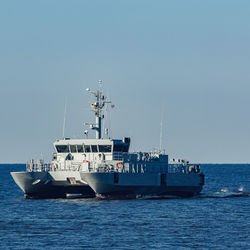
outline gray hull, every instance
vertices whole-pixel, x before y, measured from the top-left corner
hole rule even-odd
[[[77,195],[81,197],[94,197],[95,195],[94,191],[85,183],[81,182],[79,173],[73,172],[57,171],[59,172],[11,172],[12,177],[16,183],[24,193],[27,199],[28,198],[65,198],[70,195]]]
[[[183,197],[188,197],[196,195],[200,193],[204,184],[204,175],[200,174],[188,174],[176,173],[170,174],[148,173],[138,174],[140,173],[81,173],[82,179],[87,182],[94,191],[98,194],[106,196],[136,195],[171,195]]]

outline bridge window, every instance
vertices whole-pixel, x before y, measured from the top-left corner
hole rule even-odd
[[[70,149],[71,153],[76,153],[77,152],[76,147],[76,145],[70,145]]]
[[[68,153],[69,151],[69,146],[67,145],[56,145],[56,149],[58,153]]]
[[[81,145],[77,145],[77,147],[78,153],[82,153],[83,151],[83,146]]]
[[[123,152],[128,152],[129,150],[129,144],[125,144],[123,148]]]
[[[84,145],[85,152],[90,152],[90,145]]]
[[[91,145],[92,149],[92,152],[98,152],[97,147],[97,145]]]
[[[111,152],[111,145],[99,145],[99,152]]]
[[[113,151],[116,152],[128,152],[129,146],[129,144],[114,144],[114,148]]]

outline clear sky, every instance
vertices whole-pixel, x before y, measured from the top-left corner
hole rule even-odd
[[[51,160],[53,141],[62,137],[63,118],[65,97],[68,101],[65,135],[72,138],[83,137],[84,122],[92,121],[92,114],[88,110],[89,96],[84,89],[97,87],[97,80],[102,79],[106,91],[115,105],[110,115],[111,119],[112,137],[119,138],[126,136],[132,136],[132,150],[144,151],[159,148],[160,138],[160,121],[163,113],[163,145],[171,157],[178,157],[197,162],[221,163],[225,162],[240,163],[250,162],[250,1],[211,0],[207,1],[127,0],[93,0],[89,1],[79,0],[66,1],[60,0],[1,1],[0,8],[0,163],[22,163],[31,158],[39,158],[43,156],[47,161]]]

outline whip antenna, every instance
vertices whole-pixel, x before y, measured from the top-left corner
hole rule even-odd
[[[65,105],[64,114],[63,127],[62,136],[64,140],[65,137],[65,130],[66,116],[67,102],[67,96],[65,99]]]

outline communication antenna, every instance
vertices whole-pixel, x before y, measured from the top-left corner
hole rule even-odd
[[[67,102],[67,96],[65,99],[65,104],[64,115],[63,126],[62,137],[65,138],[65,130],[66,116]]]
[[[159,144],[160,148],[160,152],[162,153],[166,150],[163,150],[163,144],[162,146],[163,136],[163,110],[161,115],[160,130],[160,146]]]
[[[105,133],[107,139],[108,137],[109,132],[108,128],[105,128]]]
[[[163,122],[161,119],[160,126],[160,151],[162,151],[162,132]]]
[[[94,95],[95,99],[95,100],[92,104],[91,102],[92,111],[95,113],[96,121],[95,123],[85,123],[85,125],[89,125],[91,129],[96,131],[96,139],[101,139],[102,137],[102,121],[104,117],[103,112],[103,110],[106,104],[111,103],[111,102],[108,98],[103,95],[102,85],[102,81],[100,79],[98,82],[99,88],[97,91],[93,91],[89,89],[91,88],[87,88],[86,91]]]

